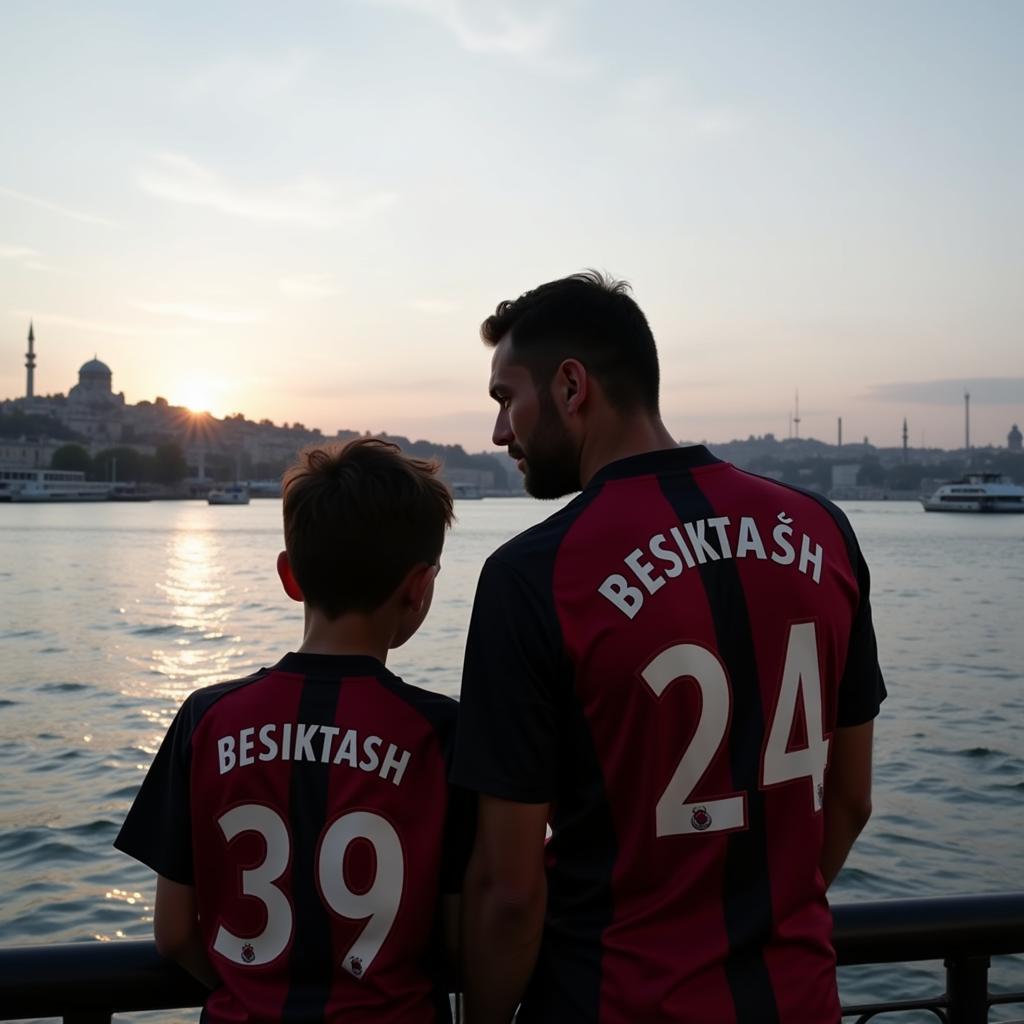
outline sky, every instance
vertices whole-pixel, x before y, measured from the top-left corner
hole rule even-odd
[[[490,355],[478,339],[479,323],[499,302],[550,279],[593,266],[630,281],[659,341],[663,418],[679,439],[718,441],[768,432],[788,437],[798,390],[801,435],[832,441],[841,415],[844,439],[897,446],[906,416],[912,445],[959,447],[964,441],[963,393],[971,392],[971,442],[1004,444],[1012,422],[1024,423],[1024,221],[1024,4],[1012,0],[698,3],[678,0],[338,0],[291,4],[180,1],[173,5],[7,0],[0,46],[0,398],[24,394],[27,325],[36,325],[36,393],[67,392],[83,362],[98,354],[129,402],[154,399],[322,428],[381,431],[487,450],[494,411],[486,390]]]

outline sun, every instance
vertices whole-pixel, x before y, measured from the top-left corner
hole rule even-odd
[[[223,385],[210,378],[191,378],[183,383],[176,391],[177,399],[176,404],[185,405],[192,413],[208,413],[214,415],[218,415],[219,402],[217,396],[223,389]]]

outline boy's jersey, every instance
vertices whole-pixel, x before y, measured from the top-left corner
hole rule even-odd
[[[505,800],[552,803],[547,919],[539,961],[519,1014],[522,1021],[830,1024],[839,1018],[829,911],[819,864],[823,840],[823,793],[833,730],[870,721],[884,696],[868,600],[868,573],[844,514],[822,498],[740,471],[697,447],[642,454],[607,466],[567,508],[495,551],[481,572],[467,648],[453,780]]]
[[[373,657],[293,654],[247,678],[196,691],[181,706],[114,845],[170,880],[195,887],[201,933],[210,960],[224,984],[207,999],[204,1018],[211,1022],[431,1021],[449,1018],[447,993],[439,981],[439,946],[435,933],[440,891],[458,891],[473,827],[464,796],[448,786],[447,779],[457,702],[403,683]]]

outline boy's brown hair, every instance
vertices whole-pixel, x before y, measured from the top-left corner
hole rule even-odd
[[[438,463],[406,457],[396,445],[374,438],[363,437],[341,444],[306,447],[283,478],[283,505],[285,545],[294,578],[302,590],[306,602],[333,619],[348,611],[371,612],[382,605],[414,565],[438,563],[446,531],[453,518],[453,500],[447,487],[438,476]]]

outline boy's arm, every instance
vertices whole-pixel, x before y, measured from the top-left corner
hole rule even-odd
[[[457,894],[443,894],[441,900],[441,923],[442,937],[447,965],[455,972],[459,970],[461,957],[461,896]]]
[[[544,844],[549,805],[512,802],[481,794],[476,839],[466,874],[463,898],[462,960],[466,1018],[476,1024],[505,1024],[512,1019],[536,962],[542,935],[547,897],[544,861]]]
[[[172,881],[158,874],[154,919],[154,935],[158,951],[164,956],[175,960],[191,974],[210,989],[218,988],[221,983],[207,956],[200,932],[194,887]]]
[[[838,873],[852,846],[871,814],[873,720],[860,725],[836,729],[832,739],[831,761],[825,782],[824,809],[824,841],[820,865],[826,886],[830,885]]]

